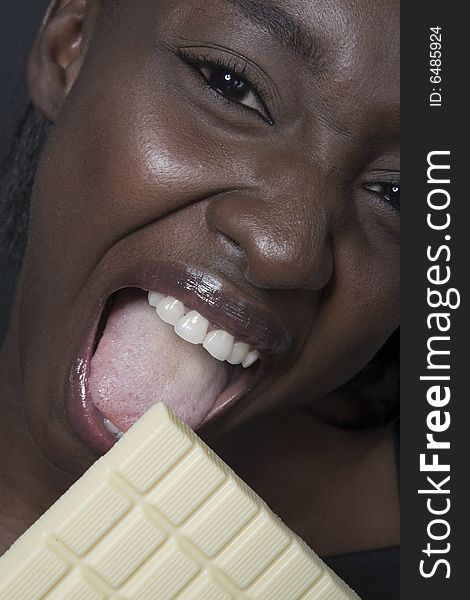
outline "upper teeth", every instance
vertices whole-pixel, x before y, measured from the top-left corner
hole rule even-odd
[[[157,313],[162,320],[172,325],[176,325],[179,320],[183,317],[185,312],[183,303],[176,299],[168,296],[160,300],[156,306]]]
[[[202,344],[206,351],[218,360],[228,362],[233,365],[240,364],[246,368],[250,366],[259,359],[259,351],[250,348],[249,344],[235,340],[231,334],[221,329],[208,331],[209,321],[196,311],[187,309],[182,302],[173,297],[164,295],[158,292],[150,291],[148,295],[148,303],[155,308],[158,315],[162,320],[174,326],[175,333],[187,342],[195,344]]]

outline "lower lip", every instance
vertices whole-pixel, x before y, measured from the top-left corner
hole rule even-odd
[[[70,393],[65,395],[68,399],[66,407],[71,424],[82,441],[98,455],[102,455],[109,451],[118,439],[105,427],[102,416],[93,404],[88,384],[91,360],[95,347],[95,343],[99,325],[106,304],[98,308],[99,313],[87,335],[82,349],[70,372],[69,387]],[[225,412],[253,387],[253,383],[261,367],[261,363],[243,371],[237,378],[217,399],[212,407],[201,423],[196,429],[212,421]]]
[[[254,382],[258,380],[261,367],[261,363],[259,361],[257,364],[245,370],[239,375],[234,383],[229,385],[227,389],[218,397],[213,406],[201,423],[196,429],[197,430],[204,425],[218,418],[250,391],[254,387]]]
[[[70,373],[69,386],[70,393],[66,396],[68,400],[66,407],[71,424],[78,435],[96,454],[101,455],[107,452],[117,441],[114,435],[109,432],[104,425],[102,417],[92,402],[88,384],[91,360],[94,350],[98,328],[105,305],[99,308],[99,313],[85,339],[84,346],[73,366]]]

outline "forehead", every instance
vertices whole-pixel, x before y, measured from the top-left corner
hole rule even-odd
[[[189,15],[194,26],[198,27],[198,18],[212,18],[214,26],[231,26],[235,31],[242,20],[247,28],[255,26],[260,34],[269,34],[294,54],[302,55],[307,59],[321,56],[331,62],[341,62],[344,69],[354,65],[354,56],[366,52],[375,54],[375,61],[389,62],[397,59],[399,38],[399,0],[171,0],[163,0],[158,5],[162,6],[178,20]],[[312,59],[312,67],[316,67],[316,61]]]

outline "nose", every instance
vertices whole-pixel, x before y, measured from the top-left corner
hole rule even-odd
[[[270,175],[253,177],[255,183],[250,189],[235,191],[224,198],[220,198],[211,205],[209,212],[210,226],[236,247],[243,258],[244,277],[254,286],[267,289],[322,289],[328,284],[333,272],[333,258],[329,223],[330,219],[325,178],[320,173],[308,174],[299,166],[288,169],[273,169],[271,164]]]

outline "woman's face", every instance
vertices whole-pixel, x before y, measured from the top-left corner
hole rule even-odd
[[[69,73],[80,72],[58,115],[41,160],[33,198],[29,241],[18,293],[23,396],[30,429],[41,452],[70,471],[80,471],[112,443],[94,406],[118,415],[161,399],[178,397],[175,407],[196,429],[204,420],[225,427],[278,408],[311,402],[339,386],[362,368],[399,324],[398,115],[398,3],[393,0],[269,0],[144,0],[118,2],[97,21],[91,10],[87,43],[77,40],[61,53]],[[201,347],[184,342],[160,320],[142,292],[127,288],[157,291],[178,299],[212,323],[260,352],[260,360],[246,369],[215,360]],[[105,323],[95,367],[91,359]]]

